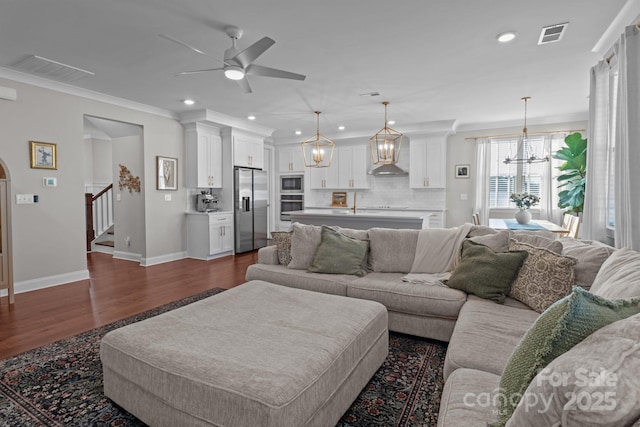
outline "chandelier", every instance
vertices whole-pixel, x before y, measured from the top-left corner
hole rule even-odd
[[[301,143],[303,154],[304,163],[306,167],[322,168],[330,166],[332,159],[335,146],[334,142],[330,140],[320,133],[319,128],[319,117],[321,113],[320,111],[315,111],[317,118],[317,130],[315,135],[306,140]]]
[[[371,153],[372,159],[372,163],[378,165],[385,165],[396,164],[398,161],[402,142],[403,134],[387,126],[387,107],[390,102],[384,101],[383,103],[385,110],[385,115],[384,128],[382,129],[369,139]]]
[[[527,164],[547,162],[551,159],[547,155],[543,157],[538,157],[533,153],[530,157],[520,157],[511,158],[508,154],[503,163],[506,164],[510,164],[529,163]],[[524,110],[524,122],[523,133],[519,139],[518,144],[518,152],[522,153],[525,148],[529,139],[528,135],[527,124],[526,117],[527,119],[527,101],[532,97],[525,97],[521,98],[524,102],[525,107]]]

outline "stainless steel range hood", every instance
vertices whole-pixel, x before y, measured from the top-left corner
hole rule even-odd
[[[368,174],[375,176],[405,176],[409,173],[394,164],[385,164],[369,171],[368,170]]]

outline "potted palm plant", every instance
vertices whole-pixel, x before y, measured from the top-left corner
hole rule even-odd
[[[583,138],[581,134],[576,132],[565,137],[565,142],[566,146],[556,152],[554,158],[565,161],[558,169],[563,172],[557,179],[559,183],[558,188],[563,189],[559,193],[559,200],[558,207],[567,209],[566,213],[573,213],[580,216],[584,209],[584,199],[586,187],[586,164],[587,140]]]

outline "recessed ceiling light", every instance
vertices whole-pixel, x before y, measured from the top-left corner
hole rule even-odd
[[[195,101],[191,99],[186,99],[182,102],[186,105],[194,105],[195,103]]]
[[[296,135],[300,135],[303,133],[299,130],[296,130],[295,133]]]
[[[345,128],[345,126],[342,126],[342,125],[337,128],[340,130],[344,130]]]
[[[390,125],[394,125],[396,122],[393,120],[389,120],[388,123]]]
[[[496,37],[498,41],[502,43],[506,43],[512,41],[516,36],[516,32],[512,31],[508,31],[497,35]]]
[[[252,115],[250,115],[246,118],[249,120],[255,120],[256,118],[256,116]]]

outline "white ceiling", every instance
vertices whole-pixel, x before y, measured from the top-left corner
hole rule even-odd
[[[586,119],[588,108],[589,70],[605,52],[591,52],[628,1],[624,0],[401,0],[393,2],[377,0],[326,0],[313,2],[297,0],[2,0],[0,7],[0,67],[8,68],[28,55],[38,55],[96,73],[71,84],[178,113],[206,108],[235,117],[257,116],[256,124],[277,129],[273,135],[276,142],[305,138],[315,133],[315,110],[321,110],[321,132],[333,138],[374,133],[384,125],[383,101],[390,101],[389,116],[397,130],[424,122],[455,120],[459,130],[487,127],[497,123],[521,124],[523,113],[522,96],[532,96],[527,113],[530,123]],[[307,75],[303,82],[255,76],[250,78],[253,94],[246,94],[220,72],[174,77],[180,71],[221,66],[220,60],[231,42],[222,29],[228,25],[237,25],[245,31],[237,46],[242,50],[266,35],[277,41],[255,63]],[[538,47],[537,42],[541,27],[570,22],[562,41]],[[209,56],[199,54],[159,36],[167,34],[205,51]],[[498,44],[496,34],[515,29],[518,38],[507,44]],[[180,101],[192,97],[197,103],[189,108]],[[381,96],[367,97],[359,95],[376,91]],[[621,17],[626,25],[636,16]],[[336,129],[341,124],[347,128],[341,133]],[[293,135],[296,129],[303,131],[300,137]]]

